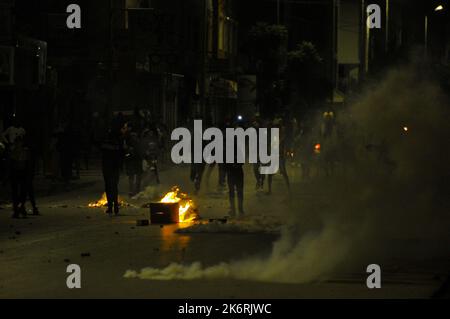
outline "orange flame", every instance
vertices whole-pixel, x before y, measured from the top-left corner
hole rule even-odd
[[[97,201],[92,203],[89,203],[88,206],[90,208],[99,208],[106,207],[108,203],[106,193],[103,193],[102,197]],[[120,206],[124,206],[125,204],[125,203],[119,196],[119,202]]]
[[[185,194],[180,192],[179,186],[174,186],[172,190],[165,195],[160,201],[162,203],[179,203],[179,223],[185,223],[192,222],[198,217],[196,211],[195,205],[193,201]]]
[[[314,152],[317,154],[320,154],[321,152],[321,144],[316,144],[314,148]]]

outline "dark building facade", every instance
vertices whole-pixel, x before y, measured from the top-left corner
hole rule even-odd
[[[240,23],[240,48],[245,46],[247,34],[252,26],[259,22],[285,25],[289,33],[287,50],[292,50],[299,42],[306,41],[314,44],[323,60],[322,72],[328,83],[328,102],[340,104],[345,102],[347,95],[358,89],[363,80],[376,74],[395,62],[406,62],[413,57],[412,53],[425,57],[435,63],[448,64],[449,54],[449,8],[445,1],[433,0],[410,1],[406,0],[317,0],[305,1],[269,0],[257,1],[240,2],[238,19]],[[381,10],[381,29],[370,29],[366,28],[367,8],[371,4],[378,4]],[[245,52],[240,55],[240,66],[244,73],[254,72],[247,64]],[[441,5],[441,10],[435,10]]]
[[[238,83],[237,79],[238,73],[238,31],[240,26],[237,15],[237,7],[241,1],[233,0],[208,0],[207,5],[206,38],[206,53],[207,51],[205,70],[205,105],[206,111],[204,115],[208,121],[219,125],[226,118],[230,118],[236,115],[237,111]]]
[[[155,118],[163,119],[170,128],[180,125],[188,118],[199,116],[216,123],[245,109],[248,115],[257,110],[252,97],[241,98],[245,90],[253,94],[252,84],[255,80],[255,73],[249,65],[245,50],[249,30],[258,22],[285,25],[289,33],[287,50],[292,50],[301,41],[310,41],[315,45],[324,61],[322,72],[332,87],[330,94],[333,102],[340,102],[368,75],[382,69],[388,61],[403,59],[413,46],[421,46],[428,58],[443,64],[449,64],[449,9],[444,2],[443,10],[435,11],[441,1],[373,0],[315,0],[307,1],[265,0],[116,0],[76,1],[82,9],[82,29],[68,29],[66,25],[68,0],[0,0],[0,66],[1,122],[7,122],[11,115],[24,113],[45,116],[45,123],[71,120],[75,122],[88,121],[92,112],[107,117],[116,112],[132,112],[136,107],[149,110]],[[368,30],[365,26],[366,8],[369,3],[379,4],[382,10],[382,30]]]
[[[197,111],[204,113],[206,104],[206,81],[209,70],[207,48],[215,46],[207,44],[209,30],[207,24],[209,2],[173,0],[169,1],[105,0],[91,1],[81,0],[76,2],[81,8],[81,29],[68,29],[66,25],[66,7],[74,1],[57,0],[15,1],[2,1],[0,7],[3,25],[0,40],[2,57],[11,54],[16,60],[7,60],[12,72],[5,72],[2,65],[2,76],[9,79],[2,82],[3,117],[10,117],[13,113],[32,110],[21,98],[35,94],[48,95],[45,99],[30,98],[36,105],[40,100],[44,105],[53,104],[56,121],[74,120],[96,112],[102,116],[109,116],[116,111],[132,112],[135,107],[149,110],[155,118],[162,118],[171,128],[182,121],[178,115],[182,114],[187,116]],[[215,33],[219,28],[210,27]],[[28,90],[28,94],[23,94],[22,89]],[[214,15],[211,20],[218,23]]]

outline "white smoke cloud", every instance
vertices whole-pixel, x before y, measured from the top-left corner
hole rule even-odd
[[[274,244],[269,256],[252,258],[205,267],[200,262],[189,265],[173,264],[164,269],[147,268],[137,271],[127,271],[124,277],[157,280],[184,280],[230,278],[272,282],[301,283],[324,280],[340,270],[363,269],[361,260],[381,260],[392,253],[398,256],[413,256],[424,253],[428,256],[449,254],[438,247],[447,247],[449,223],[448,212],[449,171],[450,155],[450,132],[448,102],[438,86],[418,67],[406,67],[392,71],[381,81],[375,84],[342,114],[338,118],[338,133],[333,140],[326,144],[327,151],[346,164],[346,173],[338,173],[323,185],[318,227],[308,228],[298,212],[304,208],[300,202],[290,207],[293,223],[283,229],[281,236]],[[425,237],[430,245],[403,247],[396,247],[394,243],[407,238],[418,240]]]

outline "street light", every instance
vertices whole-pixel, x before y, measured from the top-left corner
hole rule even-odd
[[[424,38],[425,54],[425,58],[427,58],[428,52],[428,36],[429,22],[429,18],[427,14],[425,17],[425,34]],[[434,12],[444,11],[444,6],[442,5],[438,5],[434,10]]]

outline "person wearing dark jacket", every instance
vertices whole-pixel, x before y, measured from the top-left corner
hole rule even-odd
[[[229,192],[230,212],[231,217],[236,217],[236,205],[235,198],[237,193],[238,211],[240,216],[245,216],[244,209],[244,179],[243,164],[226,164],[227,181],[228,185]]]
[[[120,177],[120,172],[122,168],[124,154],[123,147],[123,142],[121,128],[114,124],[112,129],[110,129],[105,140],[101,145],[102,157],[102,168],[105,186],[105,190],[107,199],[107,209],[106,213],[110,215],[114,214],[117,215],[119,214],[118,186]]]
[[[235,199],[237,194],[238,212],[241,218],[245,215],[244,210],[244,178],[243,163],[238,163],[239,157],[243,157],[243,153],[244,155],[246,150],[242,149],[242,145],[237,145],[237,139],[235,139],[234,144],[234,163],[228,163],[224,164],[225,168],[229,194],[230,212],[231,217],[236,217],[236,203]],[[225,160],[227,157],[228,148],[225,152]]]
[[[33,215],[37,216],[40,214],[36,204],[33,185],[35,161],[33,159],[30,148],[26,146],[23,136],[18,136],[15,140],[14,144],[11,146],[10,155],[10,179],[12,192],[13,208],[13,218],[19,218],[21,214],[25,219],[27,215],[25,204],[28,197],[33,209]]]

